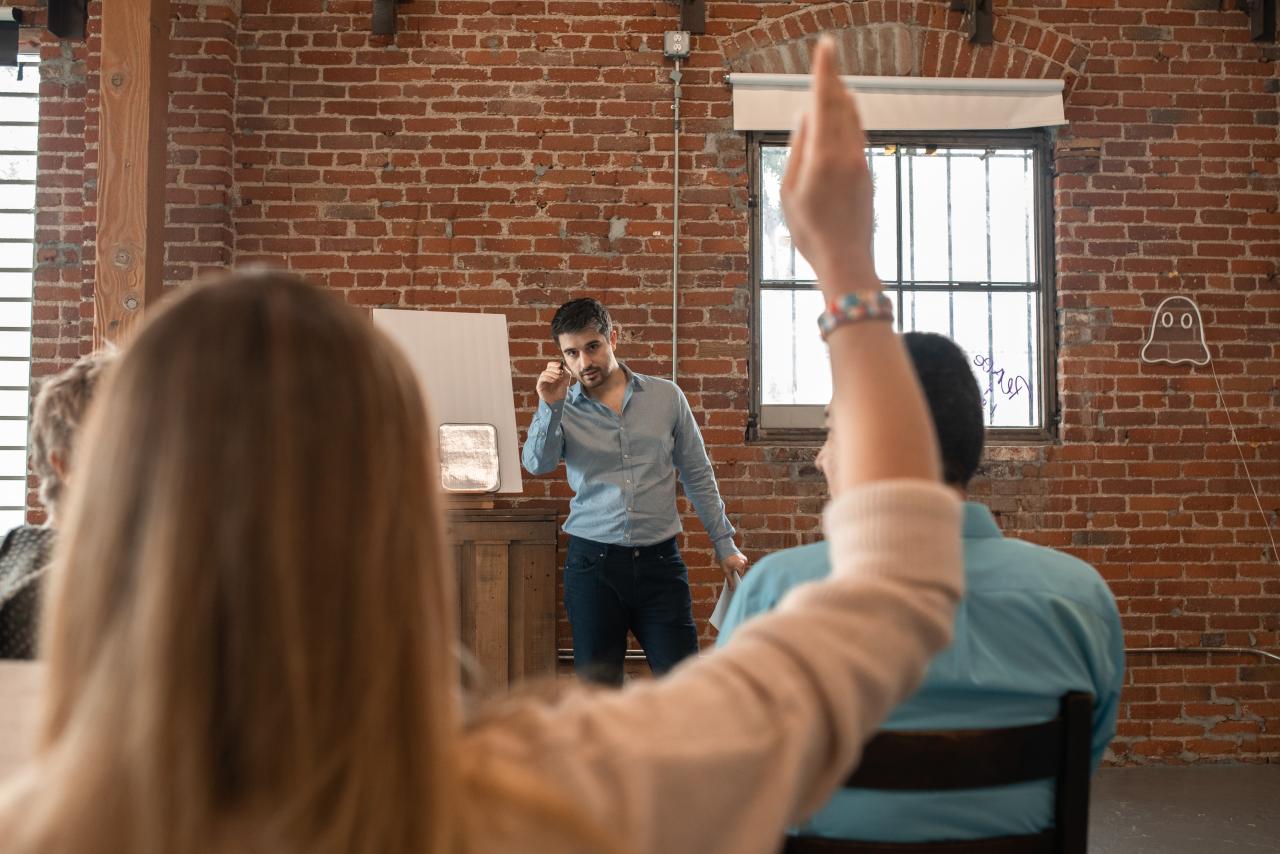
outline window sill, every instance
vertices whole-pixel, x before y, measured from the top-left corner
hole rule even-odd
[[[994,431],[989,428],[986,433],[984,454],[994,459],[1013,459],[1011,455],[1000,456],[1001,449],[1010,449],[1036,447],[1049,447],[1059,444],[1059,438],[1047,430],[1023,430],[1007,429]],[[775,428],[769,429],[748,427],[745,444],[749,446],[780,447],[820,447],[826,440],[826,430],[806,428]]]

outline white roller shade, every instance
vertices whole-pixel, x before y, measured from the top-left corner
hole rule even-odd
[[[927,130],[997,130],[1066,125],[1062,101],[1063,81],[978,78],[931,78],[846,76],[841,78],[850,91],[854,91],[866,130],[922,131]],[[791,130],[796,117],[811,101],[811,75],[734,73],[727,76],[733,90],[734,130]]]

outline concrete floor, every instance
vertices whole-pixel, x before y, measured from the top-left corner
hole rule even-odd
[[[1092,786],[1089,854],[1280,854],[1280,764],[1262,765],[1226,765],[1175,767],[1101,768]]]

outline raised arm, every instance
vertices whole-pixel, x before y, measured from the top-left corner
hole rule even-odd
[[[872,178],[864,153],[866,140],[857,111],[834,69],[833,49],[820,44],[813,57],[815,107],[803,114],[792,140],[790,160],[782,183],[782,204],[793,242],[814,269],[828,308],[848,294],[875,296],[882,291],[872,254],[873,220]],[[833,496],[861,483],[894,478],[916,478],[938,481],[941,469],[937,442],[926,404],[904,347],[888,322],[863,322],[836,328],[828,337],[834,390],[828,415],[840,458],[831,487]]]
[[[564,454],[564,438],[560,422],[571,377],[564,365],[557,361],[549,363],[538,379],[536,389],[540,402],[529,428],[522,451],[522,464],[529,473],[536,475],[546,474],[555,469]]]

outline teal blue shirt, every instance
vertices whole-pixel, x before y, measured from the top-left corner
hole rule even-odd
[[[1124,666],[1122,629],[1115,600],[1105,582],[1091,566],[1064,553],[1002,536],[987,507],[968,501],[964,518],[965,594],[958,608],[953,643],[932,662],[917,693],[895,709],[883,728],[899,730],[993,728],[1039,722],[1055,716],[1061,694],[1073,689],[1094,694],[1092,757],[1095,770],[1114,734]],[[843,789],[799,831],[811,835],[892,842],[968,839],[1037,832],[1053,824],[1053,781],[960,792],[891,792]],[[742,621],[775,607],[792,587],[827,576],[830,569],[826,542],[776,552],[761,560],[736,591],[717,643],[725,644]]]

